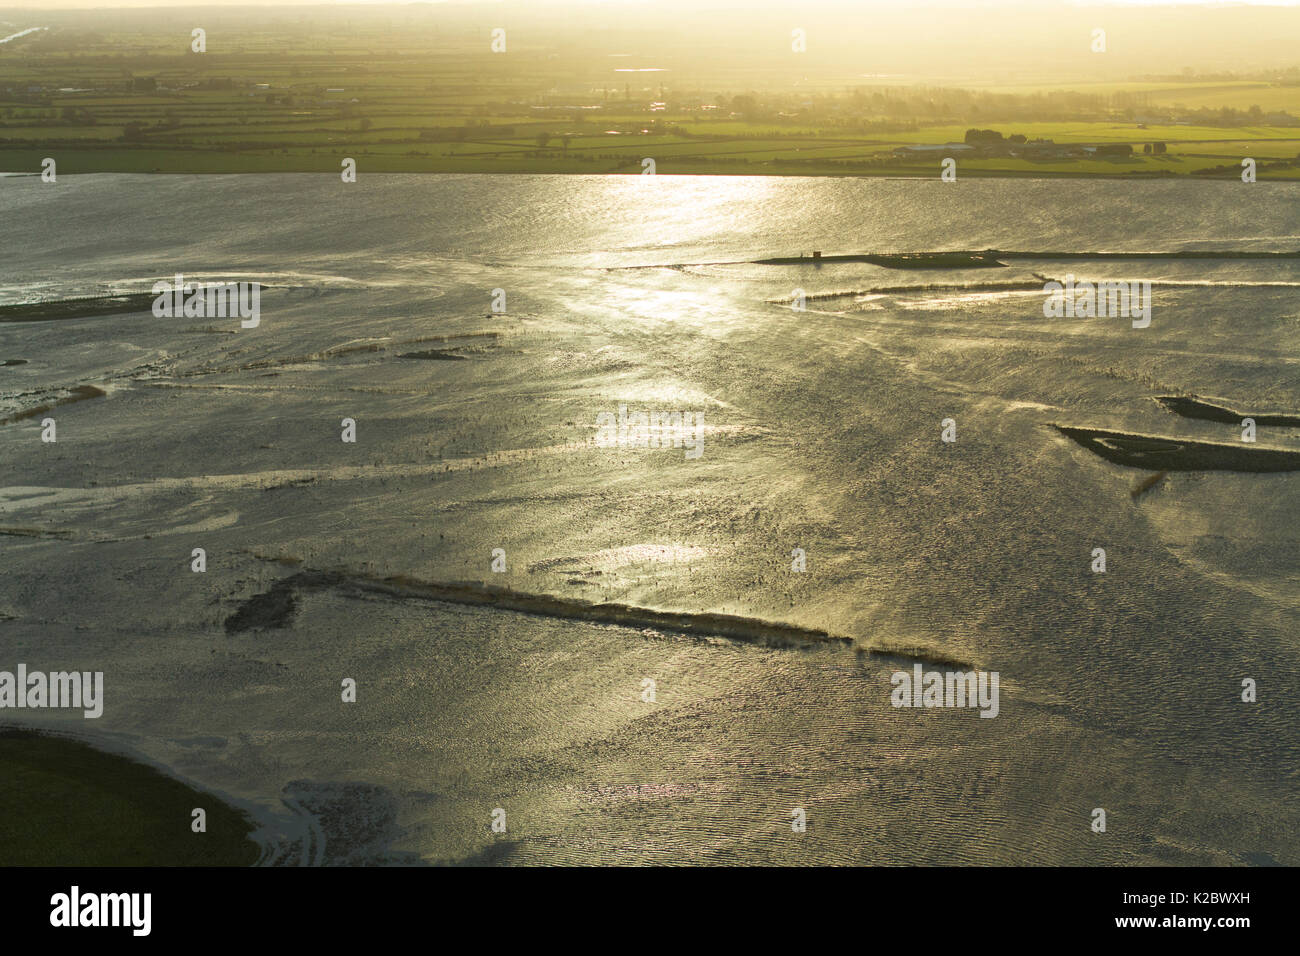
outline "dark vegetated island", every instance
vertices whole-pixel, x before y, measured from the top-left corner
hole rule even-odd
[[[939,269],[996,268],[1005,267],[1005,263],[998,261],[995,256],[978,252],[924,252],[919,253],[885,254],[846,254],[825,256],[818,253],[811,256],[779,257],[756,260],[754,264],[769,265],[804,265],[831,262],[859,262],[900,269]]]
[[[1257,426],[1292,427],[1300,427],[1300,415],[1286,414],[1263,414],[1235,411],[1230,408],[1190,397],[1168,396],[1157,396],[1156,401],[1169,410],[1184,417],[1221,423],[1239,425],[1246,418],[1252,419]]]
[[[157,296],[153,292],[143,293],[126,293],[118,295],[76,297],[32,303],[24,303],[0,306],[0,323],[11,323],[52,321],[149,311]]]
[[[1300,470],[1300,452],[1269,448],[1259,448],[1249,444],[1231,444],[1197,441],[1053,424],[1056,429],[1087,449],[1107,460],[1124,466],[1165,471],[1189,471],[1220,470],[1259,473]]]
[[[822,263],[866,263],[901,269],[957,269],[1006,267],[1004,260],[1264,260],[1280,259],[1300,260],[1300,250],[1280,251],[1235,250],[1121,251],[1088,252],[1084,251],[1029,251],[986,249],[986,250],[895,253],[864,253],[825,255],[821,254],[774,257],[752,260],[748,264],[767,265],[816,265]],[[724,265],[732,263],[693,263],[689,265]]]

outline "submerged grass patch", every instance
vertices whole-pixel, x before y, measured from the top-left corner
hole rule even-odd
[[[56,407],[96,398],[104,397],[108,394],[104,390],[92,385],[80,385],[69,390],[70,394],[36,406],[16,412],[6,417],[0,417],[0,425],[10,424],[37,417],[50,411]]]

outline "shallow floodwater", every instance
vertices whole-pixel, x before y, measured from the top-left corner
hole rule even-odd
[[[1106,461],[1050,424],[1241,445],[1240,427],[1173,415],[1155,396],[1193,394],[1244,411],[1300,414],[1300,262],[1283,260],[1009,260],[1006,269],[900,270],[859,263],[759,267],[748,260],[812,252],[1286,250],[1300,248],[1300,186],[1281,184],[670,177],[361,176],[353,185],[325,175],[0,178],[0,305],[150,289],[161,278],[263,282],[260,322],[131,314],[1,324],[0,447],[0,668],[103,670],[106,706],[98,721],[64,711],[0,711],[0,720],[68,731],[157,763],[250,809],[264,824],[267,862],[1300,864],[1298,624],[1300,561],[1296,472],[1175,471],[1134,497],[1151,472]],[[917,663],[999,672],[999,712],[891,707],[891,674]],[[1044,318],[1040,281],[1065,277],[1151,281],[1152,318]],[[597,425],[620,410],[701,415],[698,449],[603,446]],[[748,618],[740,639],[663,630],[661,612]],[[1256,446],[1300,451],[1300,428],[1260,427]],[[628,615],[584,614],[582,602],[626,604]],[[1243,679],[1257,681],[1257,703],[1241,701]],[[56,419],[57,442],[41,442],[45,417]],[[193,548],[206,550],[206,572],[191,571]],[[850,640],[810,643],[799,628]]]

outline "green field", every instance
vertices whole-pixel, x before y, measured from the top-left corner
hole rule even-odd
[[[1259,179],[1295,179],[1300,159],[1300,87],[1289,78],[1074,84],[1058,90],[1032,85],[925,87],[880,83],[827,91],[825,77],[807,81],[812,93],[775,76],[767,90],[734,85],[736,70],[693,61],[671,85],[661,72],[629,75],[615,64],[628,62],[554,38],[559,53],[537,39],[502,56],[491,54],[481,34],[328,20],[310,22],[270,16],[231,29],[214,22],[205,53],[189,51],[188,18],[95,19],[87,13],[85,24],[64,24],[0,47],[0,172],[40,172],[42,159],[54,158],[59,174],[99,172],[338,172],[345,156],[366,172],[459,172],[641,174],[644,158],[653,158],[659,174],[874,175],[938,176],[939,157],[896,157],[897,146],[961,142],[970,127],[1067,144],[1130,144],[1136,155],[1123,159],[1046,158],[1000,155],[958,159],[959,176],[1239,177],[1242,158],[1256,159]],[[1143,146],[1163,142],[1168,152],[1147,156]]]

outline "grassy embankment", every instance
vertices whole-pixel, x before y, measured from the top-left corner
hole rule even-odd
[[[0,728],[0,866],[247,866],[256,862],[261,850],[249,837],[255,827],[242,813],[213,797],[146,766],[67,738]],[[193,808],[205,809],[207,832],[194,834],[191,829]]]

